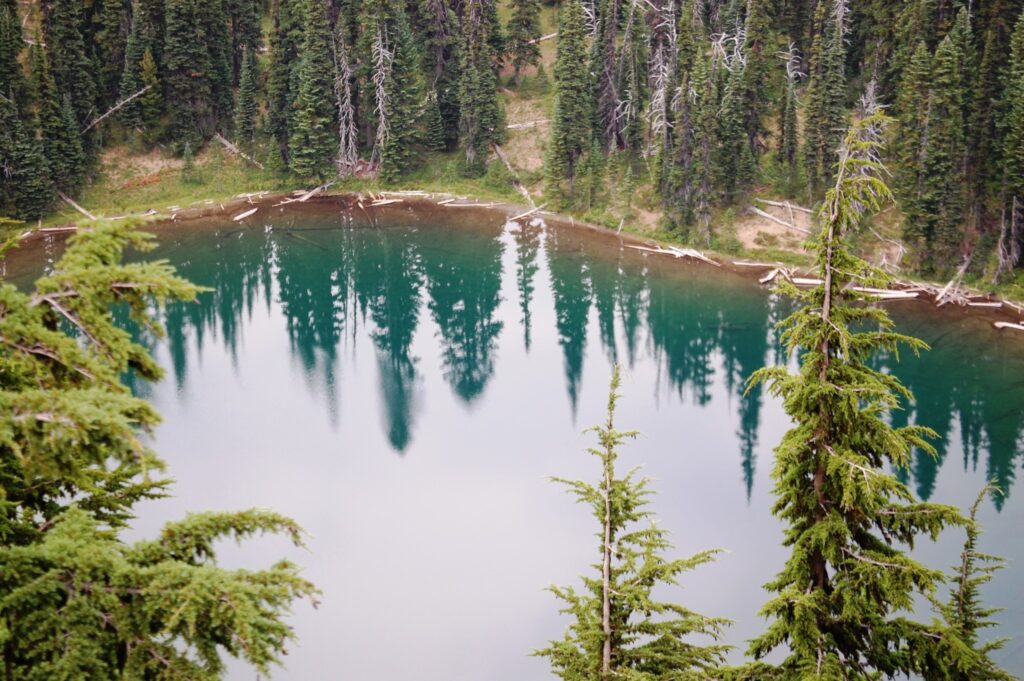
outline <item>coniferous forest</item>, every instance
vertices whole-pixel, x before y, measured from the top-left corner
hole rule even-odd
[[[872,294],[890,285],[893,269],[925,278],[1013,286],[1024,270],[1024,0],[492,0],[0,0],[0,226],[42,223],[104,181],[112,158],[146,155],[172,161],[183,187],[215,183],[226,149],[257,182],[280,189],[408,187],[425,180],[540,200],[549,208],[622,228],[628,218],[647,215],[649,232],[702,249],[731,249],[730,224],[768,200],[812,215],[803,256],[817,278],[805,289],[779,284],[792,305],[775,328],[782,348],[773,366],[764,347],[728,372],[729,389],[756,413],[762,391],[782,405],[788,428],[772,450],[771,495],[786,557],[765,586],[761,633],[738,647],[726,639],[730,621],[662,598],[692,570],[715,570],[720,549],[675,559],[670,530],[656,524],[651,506],[655,483],[618,465],[635,432],[617,429],[622,372],[615,356],[605,422],[591,430],[594,480],[555,479],[591,512],[598,551],[578,586],[550,587],[563,609],[565,634],[534,651],[565,681],[1013,680],[994,657],[1006,641],[988,635],[1002,604],[986,604],[982,587],[1000,576],[1001,559],[981,551],[980,506],[1014,475],[997,475],[969,509],[917,499],[905,472],[946,445],[946,435],[898,414],[916,398],[885,362],[927,351],[926,343],[902,332]],[[129,539],[140,504],[169,495],[170,481],[149,437],[161,419],[143,387],[163,376],[153,348],[166,332],[161,319],[210,313],[192,302],[210,291],[181,278],[167,260],[138,258],[155,244],[130,221],[96,220],[73,236],[31,288],[0,282],[0,669],[4,680],[224,679],[234,657],[271,676],[296,637],[288,618],[297,600],[318,601],[319,588],[287,559],[254,571],[218,564],[222,542],[271,534],[301,548],[307,537],[294,519],[267,510],[192,513],[149,539]],[[445,381],[466,404],[479,397],[494,370],[503,245],[488,242],[489,263],[464,262],[438,248],[389,247],[381,241],[382,262],[345,275],[304,266],[300,249],[278,248],[275,287],[302,364],[331,363],[346,331],[350,283],[388,389],[401,395],[386,434],[399,452],[408,446],[419,360],[411,355],[421,297],[436,327]],[[602,285],[599,266],[557,256],[558,233],[543,239],[574,418],[585,348],[564,328],[589,324],[589,288]],[[523,227],[513,233],[526,348],[540,234]],[[947,573],[917,560],[913,546],[949,533],[967,537]],[[649,340],[659,350],[700,335],[662,309]],[[511,132],[527,128],[532,159],[505,155]],[[869,238],[898,246],[897,259],[874,262],[863,251]],[[617,304],[596,312],[603,340],[615,340]],[[723,355],[731,331],[711,314],[692,325],[720,335]],[[704,354],[680,370],[711,378],[708,339]],[[345,299],[319,317],[313,289]],[[747,442],[743,469],[749,501],[755,444]],[[525,102],[536,120],[510,122],[510,110]],[[185,364],[182,338],[171,340],[171,362]],[[293,230],[291,246],[325,248]],[[267,288],[272,257],[260,255]],[[0,263],[18,245],[0,244]]]
[[[884,155],[899,209],[882,238],[900,242],[902,269],[940,279],[962,267],[968,276],[991,283],[1012,280],[1022,260],[1024,197],[1024,6],[1018,1],[907,0],[902,2],[818,0],[583,0],[544,7],[539,0],[411,0],[224,0],[199,4],[184,0],[6,2],[0,9],[0,103],[2,111],[0,214],[31,222],[52,212],[63,194],[71,198],[99,177],[103,151],[121,145],[189,159],[219,135],[273,176],[295,184],[357,176],[394,184],[432,164],[432,153],[458,159],[463,178],[482,177],[507,134],[506,105],[518,91],[543,92],[535,130],[544,169],[541,187],[551,207],[594,217],[641,197],[667,235],[694,245],[729,249],[720,226],[762,193],[815,207],[831,186],[841,138],[862,97],[869,97],[895,119]],[[542,16],[556,29],[542,36]]]

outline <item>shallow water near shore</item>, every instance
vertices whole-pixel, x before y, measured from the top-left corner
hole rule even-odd
[[[300,603],[292,618],[298,639],[275,679],[480,680],[548,679],[547,664],[529,653],[561,634],[566,623],[546,585],[574,583],[598,556],[592,520],[549,476],[596,479],[598,462],[583,451],[594,439],[582,430],[603,420],[612,363],[625,367],[618,426],[643,433],[621,452],[621,466],[643,465],[657,493],[653,506],[681,556],[714,546],[728,550],[714,563],[685,576],[680,589],[663,594],[705,614],[733,618],[726,640],[739,648],[765,625],[756,613],[768,596],[761,588],[785,560],[780,527],[770,512],[772,450],[789,425],[779,402],[757,389],[744,397],[745,379],[762,365],[786,361],[773,326],[789,312],[791,303],[759,287],[754,278],[632,250],[613,236],[562,226],[509,227],[502,213],[467,209],[413,211],[401,205],[366,212],[326,200],[294,210],[264,210],[241,224],[214,217],[157,228],[161,246],[152,257],[168,258],[186,278],[215,289],[196,304],[172,304],[164,314],[169,336],[151,346],[168,375],[162,383],[132,385],[165,415],[154,442],[176,482],[174,498],[143,504],[134,530],[140,537],[190,510],[266,507],[294,517],[310,532],[306,551],[272,538],[223,547],[223,564],[257,566],[287,555],[324,591],[319,609]],[[1016,487],[1024,465],[1024,343],[975,315],[902,300],[888,306],[900,329],[930,343],[930,353],[880,358],[918,397],[895,421],[931,426],[941,435],[936,459],[920,453],[902,476],[915,493],[931,501],[967,506],[991,477],[1005,492],[984,502],[982,550],[1010,560],[983,591],[988,604],[1005,607],[990,635],[1014,637],[995,658],[1010,671],[1024,676],[1024,490]],[[57,246],[40,242],[10,256],[6,276],[24,285],[56,256]],[[957,561],[963,533],[951,530],[937,544],[923,542],[914,554],[938,568]],[[231,679],[254,678],[250,669],[233,664]]]

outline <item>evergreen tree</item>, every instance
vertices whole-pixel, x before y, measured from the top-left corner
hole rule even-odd
[[[141,121],[146,133],[145,137],[152,143],[160,133],[160,123],[163,111],[163,98],[161,92],[161,84],[158,79],[158,68],[151,50],[147,48],[144,53],[140,65],[141,86],[150,88],[139,98],[141,109]]]
[[[949,579],[953,586],[947,603],[935,603],[943,620],[977,656],[967,669],[952,669],[949,678],[953,681],[1013,681],[1017,678],[1002,669],[991,659],[991,653],[1001,649],[1009,639],[997,639],[983,643],[979,641],[979,635],[982,630],[997,624],[990,618],[1003,609],[985,607],[982,603],[980,590],[982,586],[990,581],[995,573],[1006,565],[1002,558],[980,552],[977,547],[982,532],[977,517],[981,505],[989,493],[1000,494],[999,490],[990,483],[983,488],[971,507],[966,528],[966,539],[959,564],[955,565],[950,572]]]
[[[798,168],[798,152],[799,140],[797,115],[799,106],[796,93],[799,74],[799,58],[796,53],[795,45],[791,44],[789,56],[787,63],[787,80],[784,104],[780,120],[779,153],[779,163],[786,171],[787,190],[792,192],[797,182]]]
[[[142,15],[140,5],[136,3],[132,15],[131,26],[125,49],[124,67],[120,77],[119,92],[122,100],[126,100],[143,88],[142,81],[142,59],[146,49],[144,38],[142,34]],[[119,113],[120,119],[128,129],[133,129],[142,126],[142,106],[140,101],[136,98],[123,106]]]
[[[752,153],[755,159],[759,157],[764,145],[763,138],[768,132],[763,120],[768,109],[773,86],[773,77],[775,54],[775,36],[772,29],[771,0],[748,0],[747,4],[744,31],[745,42],[743,50],[746,61],[744,72],[745,88],[746,128]]]
[[[1010,62],[1005,83],[1002,106],[1004,113],[1002,124],[1004,139],[1002,152],[1003,164],[1003,182],[1005,189],[1004,210],[1008,216],[1004,221],[1001,238],[1000,259],[1006,269],[1019,265],[1024,247],[1024,229],[1021,225],[1024,220],[1024,13],[1016,24],[1012,37]]]
[[[755,164],[745,126],[745,83],[744,70],[740,60],[737,56],[733,61],[731,68],[726,74],[717,124],[717,130],[714,152],[714,168],[716,184],[720,189],[724,203],[734,203],[747,189],[754,179]]]
[[[0,94],[0,166],[3,170],[0,174],[0,214],[24,220],[34,220],[43,216],[53,200],[53,186],[49,179],[48,170],[41,145],[31,130],[26,127],[19,114],[16,104],[10,97]]]
[[[13,9],[7,3],[0,5],[0,96],[13,96],[15,102],[23,103],[27,102],[27,82],[19,59],[23,46],[21,27],[16,10],[16,3]]]
[[[540,46],[537,40],[541,37],[540,16],[541,0],[512,0],[512,13],[508,28],[508,50],[512,60],[516,84],[521,85],[522,69],[528,66],[537,66],[540,62],[541,55]]]
[[[333,35],[324,0],[311,0],[298,75],[299,79],[294,128],[290,142],[291,158],[291,170],[301,177],[324,179],[333,166],[333,160],[337,145],[334,123],[335,111],[333,99],[334,77],[332,53]]]
[[[124,0],[101,0],[98,21],[99,27],[94,36],[94,58],[96,65],[96,78],[98,102],[103,111],[117,103],[120,92],[120,86],[126,60],[127,39],[129,31],[128,15]]]
[[[426,111],[428,146],[434,149],[452,149],[457,145],[459,137],[460,57],[462,42],[460,21],[448,0],[421,0],[419,11],[420,23],[418,34],[424,36],[426,45],[423,64],[428,88],[428,106]],[[438,135],[438,120],[440,131]]]
[[[226,0],[225,7],[230,38],[231,56],[231,68],[232,82],[241,85],[242,75],[247,52],[254,52],[259,49],[261,42],[261,28],[260,24],[262,4],[261,0]]]
[[[823,29],[816,37],[812,50],[811,71],[808,86],[805,132],[805,161],[809,187],[812,197],[817,198],[830,185],[846,123],[845,95],[846,91],[845,69],[848,11],[847,0],[834,0],[831,7],[831,15],[826,18],[827,9],[826,0],[820,0],[816,21]]]
[[[186,141],[184,147],[182,155],[181,182],[188,184],[197,184],[201,181],[197,170],[194,157],[190,143]]]
[[[302,45],[306,14],[306,0],[274,0],[271,11],[273,24],[270,40],[270,62],[267,84],[268,111],[267,116],[267,130],[276,140],[280,158],[285,164],[290,157],[288,144],[291,137],[294,118],[294,103],[297,95],[298,69],[301,62],[299,53]]]
[[[255,133],[258,111],[258,74],[254,50],[246,47],[242,63],[237,105],[235,109],[236,117],[234,126],[236,138],[246,148],[251,147]]]
[[[964,237],[966,179],[964,175],[965,133],[963,118],[963,83],[960,71],[962,57],[951,37],[947,36],[940,44],[934,56],[924,147],[920,152],[922,189],[919,201],[921,227],[925,240],[924,252],[920,254],[922,270],[928,273],[945,273],[959,264],[961,247]]]
[[[68,95],[74,108],[76,121],[82,128],[96,112],[97,100],[97,87],[94,78],[93,64],[88,55],[82,31],[82,3],[77,0],[45,0],[41,3],[43,18],[43,38],[50,51],[51,68],[58,92]]]
[[[258,571],[228,570],[216,564],[217,542],[275,532],[301,545],[301,531],[293,521],[268,511],[199,513],[167,525],[154,539],[130,544],[121,538],[139,501],[165,496],[168,482],[152,475],[162,467],[140,431],[153,429],[160,419],[150,404],[132,394],[120,379],[131,369],[142,380],[159,378],[161,372],[151,355],[111,318],[112,306],[125,306],[144,329],[162,332],[150,310],[170,299],[194,300],[198,288],[182,281],[164,261],[121,265],[126,248],[146,250],[153,242],[123,223],[97,226],[73,236],[63,257],[29,294],[5,283],[0,289],[0,453],[5,511],[0,516],[0,609],[5,635],[2,664],[7,679],[220,679],[225,668],[222,652],[247,660],[262,675],[279,660],[294,633],[284,620],[292,602],[316,591],[287,560]]]
[[[591,119],[589,106],[590,90],[588,81],[586,37],[583,11],[580,0],[569,0],[561,6],[556,61],[554,72],[555,101],[546,169],[549,187],[556,191],[562,180],[568,180],[568,196],[572,196],[578,163],[588,145],[591,134],[589,123]]]
[[[32,52],[33,79],[36,83],[38,112],[43,153],[48,167],[51,180],[57,189],[68,194],[75,194],[84,178],[86,161],[78,126],[75,120],[73,110],[67,96],[60,97],[50,69],[47,47],[35,46]]]
[[[396,4],[390,29],[392,41],[387,47],[391,55],[391,59],[386,90],[386,100],[387,136],[380,148],[380,175],[387,181],[393,181],[414,165],[415,146],[420,143],[422,135],[420,127],[423,98],[422,68],[417,47],[403,7]],[[481,119],[482,123],[488,119]]]
[[[926,45],[923,41],[918,44],[904,73],[896,106],[898,124],[894,147],[897,161],[896,171],[898,194],[904,215],[903,237],[919,250],[924,248],[925,229],[922,202],[923,154],[926,150],[929,113],[930,88],[932,65],[931,56]]]
[[[923,426],[892,427],[885,416],[911,394],[893,375],[871,369],[871,357],[878,352],[896,352],[900,346],[923,349],[922,341],[895,333],[885,308],[861,304],[864,296],[851,290],[849,285],[885,286],[886,275],[851,253],[847,241],[866,215],[879,209],[889,197],[877,159],[884,119],[872,110],[854,125],[840,151],[835,185],[828,193],[820,213],[822,226],[816,249],[816,265],[823,284],[803,293],[790,289],[802,306],[782,324],[788,350],[799,355],[800,372],[792,375],[785,366],[762,369],[752,376],[751,385],[766,382],[796,423],[776,449],[774,513],[786,523],[785,542],[791,552],[784,568],[766,587],[777,593],[761,611],[773,620],[765,633],[753,640],[749,652],[758,659],[785,645],[784,659],[775,667],[761,666],[756,678],[803,678],[855,680],[916,674],[926,678],[944,678],[945,671],[968,658],[961,641],[939,625],[919,623],[907,616],[917,594],[931,596],[942,574],[923,566],[901,550],[921,535],[935,537],[944,527],[965,521],[953,507],[918,502],[890,471],[907,465],[913,448],[932,451],[926,440],[934,433]]]
[[[497,77],[494,69],[488,33],[489,25],[485,15],[486,0],[467,0],[466,15],[463,22],[464,42],[462,53],[460,91],[460,125],[463,135],[467,166],[471,174],[482,173],[489,145],[498,140],[500,118],[497,88]]]
[[[578,502],[589,506],[598,524],[599,552],[598,575],[583,577],[583,591],[570,587],[551,587],[551,591],[566,604],[563,612],[573,618],[563,639],[555,641],[535,654],[549,658],[555,674],[567,681],[608,681],[614,678],[650,681],[679,678],[705,678],[722,660],[726,647],[719,645],[702,646],[687,640],[694,635],[718,638],[727,621],[706,617],[674,603],[656,600],[654,588],[675,585],[681,574],[713,560],[717,551],[704,551],[689,558],[670,560],[663,555],[671,547],[666,530],[657,526],[648,507],[651,493],[648,479],[636,477],[636,468],[622,477],[615,477],[619,445],[636,436],[636,432],[616,430],[614,420],[621,374],[617,365],[613,371],[605,425],[593,428],[600,447],[587,450],[601,461],[601,477],[597,484],[576,480],[554,479],[567,486]]]
[[[178,150],[197,146],[201,143],[200,118],[207,118],[211,115],[212,89],[208,74],[214,69],[207,51],[196,35],[199,24],[198,0],[166,0],[166,31],[164,48],[165,72],[163,81],[166,88],[171,140]]]

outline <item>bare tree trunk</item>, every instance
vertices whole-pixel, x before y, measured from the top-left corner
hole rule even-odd
[[[353,101],[351,61],[343,27],[339,26],[335,48],[335,61],[336,67],[335,92],[339,118],[339,150],[337,160],[338,171],[341,176],[348,176],[354,171],[358,158],[358,143],[354,104]]]

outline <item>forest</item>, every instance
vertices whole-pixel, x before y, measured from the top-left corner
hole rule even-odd
[[[723,247],[723,222],[763,194],[810,207],[816,217],[804,251],[816,279],[807,289],[780,282],[786,303],[764,301],[761,346],[741,348],[716,310],[672,308],[657,287],[630,299],[618,269],[567,258],[549,267],[556,331],[575,417],[592,302],[604,349],[615,346],[616,314],[635,316],[626,336],[635,341],[641,308],[673,389],[689,386],[697,402],[712,381],[710,356],[724,356],[729,395],[741,403],[742,477],[750,498],[761,396],[770,396],[788,418],[771,464],[772,506],[786,556],[764,588],[763,630],[737,650],[723,638],[731,622],[660,598],[692,569],[714,569],[719,549],[674,559],[668,530],[653,522],[653,481],[615,467],[634,432],[617,429],[621,370],[615,357],[605,421],[589,431],[600,472],[590,481],[555,478],[594,516],[594,561],[577,587],[550,586],[566,622],[565,635],[533,651],[564,681],[779,680],[1011,681],[995,657],[1007,640],[988,635],[1000,609],[983,598],[1004,561],[981,550],[980,506],[1012,482],[1016,471],[993,466],[973,508],[930,501],[937,460],[945,458],[954,411],[965,450],[1001,447],[1009,469],[1019,448],[1019,414],[989,414],[969,388],[915,398],[894,361],[929,350],[924,342],[902,332],[870,293],[891,284],[891,272],[859,254],[860,239],[879,230],[901,243],[903,269],[933,280],[967,276],[990,287],[1020,280],[1024,257],[1024,0],[559,0],[268,0],[0,0],[0,227],[42,222],[101,182],[112,152],[172,157],[186,186],[218,181],[201,155],[224,148],[280,187],[391,187],[455,164],[460,187],[501,187],[512,197],[523,184],[504,154],[513,94],[538,95],[543,119],[529,122],[543,158],[525,175],[549,209],[623,225],[633,201],[653,210],[663,236],[709,250]],[[171,481],[150,437],[161,420],[144,387],[164,376],[155,349],[167,330],[218,328],[231,348],[259,287],[275,288],[290,339],[308,375],[330,369],[350,317],[374,322],[373,348],[398,407],[385,425],[393,448],[408,447],[418,366],[410,347],[421,316],[434,322],[445,382],[467,404],[479,396],[493,373],[503,247],[494,240],[487,264],[404,243],[385,266],[359,268],[355,237],[328,267],[308,265],[300,248],[252,253],[239,289],[198,287],[163,259],[143,259],[156,240],[129,220],[97,220],[77,231],[30,288],[0,281],[0,668],[7,681],[102,679],[204,680],[229,677],[233,657],[270,677],[296,640],[289,618],[299,600],[318,605],[321,589],[288,559],[254,571],[217,562],[225,543],[273,535],[298,548],[309,539],[295,519],[264,509],[191,513],[147,539],[128,538],[142,503],[169,496]],[[527,349],[536,254],[586,249],[526,230],[511,232]],[[924,564],[912,549],[947,532],[964,538],[947,571]],[[901,409],[932,403],[950,417],[933,428]],[[166,345],[175,375],[184,373],[186,338],[172,336]],[[313,291],[330,292],[330,306],[314,306]],[[785,349],[768,361],[768,333]],[[0,246],[0,262],[19,246],[12,238]],[[319,246],[295,233],[290,245]],[[917,496],[906,482],[916,466]]]
[[[666,236],[695,245],[728,249],[718,223],[749,204],[757,191],[814,207],[831,184],[843,131],[867,98],[894,116],[884,160],[896,192],[898,213],[883,238],[900,243],[904,269],[939,280],[959,270],[986,286],[1014,280],[1022,260],[1024,199],[1024,6],[1015,0],[917,0],[902,2],[830,0],[582,0],[545,8],[539,0],[325,0],[214,0],[87,0],[5,1],[0,11],[1,214],[31,222],[51,213],[62,195],[72,199],[98,177],[103,150],[125,145],[136,152],[155,148],[184,159],[186,177],[195,154],[219,138],[281,182],[295,184],[370,177],[386,187],[435,164],[437,153],[456,158],[463,179],[495,175],[493,151],[507,138],[510,95],[541,91],[541,119],[528,134],[539,137],[543,168],[537,190],[552,208],[590,217],[640,196]],[[544,16],[557,19],[554,32],[541,35]]]

